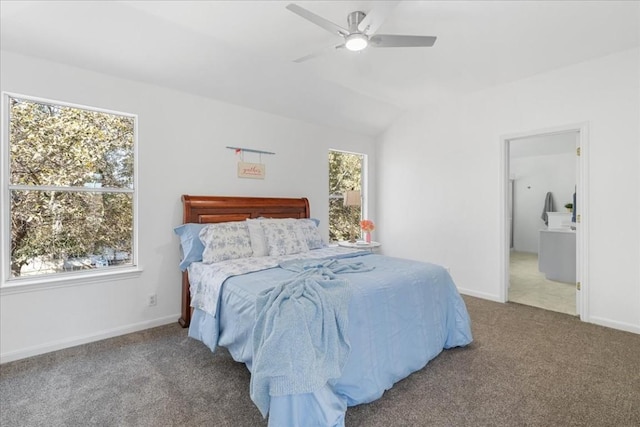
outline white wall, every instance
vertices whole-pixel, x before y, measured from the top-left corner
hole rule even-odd
[[[514,230],[514,250],[522,252],[538,253],[539,230],[546,227],[541,217],[547,192],[551,192],[555,203],[555,212],[568,212],[564,206],[567,203],[572,203],[574,190],[576,183],[576,156],[573,149],[570,153],[522,157],[510,159],[510,174],[514,176],[514,208],[513,212]],[[510,143],[517,144],[518,140]]]
[[[330,148],[369,154],[371,178],[375,175],[374,141],[368,137],[313,125],[146,84],[123,80],[50,62],[42,61],[2,51],[0,90],[137,114],[139,118],[139,263],[144,270],[140,278],[104,282],[22,293],[0,293],[0,358],[3,362],[68,346],[166,323],[177,321],[180,310],[179,242],[172,229],[181,222],[181,194],[309,197],[312,216],[319,218],[324,235],[328,237],[328,182],[327,153]],[[236,159],[233,151],[226,149],[227,145],[274,151],[276,156],[264,156],[266,180],[241,180],[236,177]],[[370,216],[375,217],[375,179],[370,179]],[[157,293],[157,307],[147,307],[146,299],[149,293]],[[247,154],[246,161],[256,161]]]
[[[633,49],[480,92],[435,107],[407,113],[378,139],[378,235],[386,254],[433,261],[448,266],[462,292],[495,300],[501,299],[501,221],[502,173],[501,136],[589,122],[589,228],[588,301],[588,321],[640,333],[640,243],[639,237],[640,199],[639,161],[640,119],[640,50]]]

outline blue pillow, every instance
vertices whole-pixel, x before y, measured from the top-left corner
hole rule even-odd
[[[199,237],[199,232],[208,224],[188,223],[174,228],[174,232],[180,237],[183,256],[182,262],[179,265],[181,271],[185,271],[192,262],[197,262],[202,261],[202,257],[204,250],[204,246]]]
[[[311,220],[315,222],[317,228],[319,226],[320,222],[320,220],[315,218],[310,218]]]

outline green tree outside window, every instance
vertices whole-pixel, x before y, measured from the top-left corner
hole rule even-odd
[[[330,150],[328,160],[329,158],[329,235],[330,241],[335,241],[348,240],[355,229],[359,233],[359,222],[362,216],[362,212],[361,207],[348,207],[344,206],[343,196],[346,191],[355,190],[362,191],[362,176],[364,155]]]
[[[10,251],[11,277],[57,273],[65,271],[105,267],[132,263],[133,242],[134,151],[135,117],[13,97],[9,97],[9,151]]]

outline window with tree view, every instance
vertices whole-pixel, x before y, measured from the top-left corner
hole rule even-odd
[[[362,206],[345,206],[344,201],[345,193],[349,191],[360,191],[364,197],[362,182],[364,155],[330,150],[329,155],[329,235],[330,241],[336,241],[349,240],[352,235],[360,237],[360,229],[359,222],[362,217]]]
[[[10,278],[50,274],[134,264],[134,147],[136,136],[136,116],[21,97],[6,96],[4,101],[8,103],[8,150],[9,172],[4,181],[8,183],[8,203],[4,204],[9,220],[10,251],[4,262],[10,265]]]

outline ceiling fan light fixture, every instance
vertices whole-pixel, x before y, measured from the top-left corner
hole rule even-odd
[[[345,46],[348,50],[353,51],[360,51],[364,49],[368,46],[369,40],[368,42],[368,38],[365,34],[359,33],[353,33],[346,37],[345,42]]]

